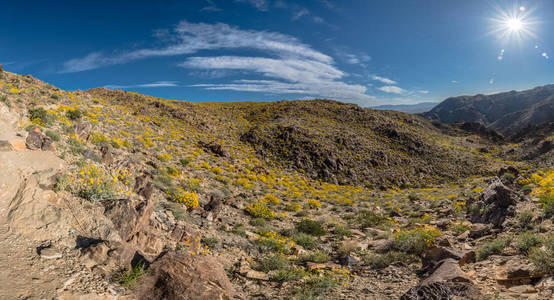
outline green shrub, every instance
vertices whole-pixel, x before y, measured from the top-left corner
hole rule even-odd
[[[181,165],[184,167],[185,167],[192,161],[189,159],[184,158],[179,160]]]
[[[270,271],[288,268],[290,265],[290,263],[286,257],[282,254],[272,254],[260,260],[258,270],[261,271],[266,272],[266,273]]]
[[[346,236],[346,237],[350,237],[353,235],[351,231],[345,226],[341,225],[338,225],[334,226],[334,233],[337,238],[341,239]]]
[[[64,174],[65,175],[58,176],[56,179],[56,183],[54,187],[54,191],[58,192],[61,191],[70,191],[71,189],[71,187],[69,183],[69,176]]]
[[[37,108],[31,109],[28,110],[29,118],[33,123],[39,124],[42,125],[40,126],[49,124],[51,121],[51,119],[45,109],[41,107]]]
[[[417,255],[421,255],[424,251],[433,246],[437,237],[441,235],[441,232],[437,229],[430,226],[424,227],[418,227],[408,230],[402,230],[395,233],[392,248],[398,251],[404,252]]]
[[[78,194],[82,198],[83,198],[92,202],[101,202],[107,200],[111,200],[115,198],[112,192],[112,186],[106,183],[104,184],[94,185],[81,189]]]
[[[79,109],[76,109],[72,110],[67,110],[66,113],[66,117],[71,120],[77,120],[81,118],[82,117],[82,113]]]
[[[377,214],[372,211],[365,210],[359,212],[358,215],[357,219],[358,223],[362,229],[373,227],[384,224],[388,223],[389,221],[386,217],[379,214]]]
[[[327,275],[328,276],[317,277],[313,277],[307,280],[305,284],[294,292],[294,299],[301,300],[308,300],[318,299],[328,290],[336,286],[339,282],[331,276]]]
[[[250,225],[258,227],[263,227],[267,225],[267,220],[263,218],[254,218],[249,221]]]
[[[299,245],[307,249],[312,249],[316,248],[319,244],[319,240],[316,238],[310,235],[303,233],[299,233],[294,236],[293,235],[293,240]]]
[[[307,219],[302,220],[296,224],[296,229],[300,232],[308,234],[315,236],[322,236],[326,234],[326,230],[324,229],[322,224],[316,221],[311,220]]]
[[[60,140],[60,135],[57,133],[53,131],[49,130],[48,130],[44,133],[54,141],[56,141],[56,142]]]
[[[540,202],[542,203],[542,207],[544,215],[548,218],[554,216],[554,197],[551,197],[547,195],[545,195],[540,197]]]
[[[315,251],[303,256],[301,256],[299,260],[302,262],[307,262],[322,263],[326,262],[330,260],[330,256],[323,252],[319,251]]]
[[[123,286],[128,287],[134,287],[137,281],[140,277],[146,273],[146,269],[144,263],[140,262],[129,270],[121,269],[112,275],[112,281]]]
[[[540,237],[535,234],[531,232],[525,232],[520,235],[517,240],[515,245],[518,250],[523,253],[528,253],[530,249],[539,246],[542,242]]]
[[[531,229],[534,227],[533,220],[535,215],[534,215],[533,211],[529,210],[525,210],[527,211],[523,211],[517,215],[518,224],[520,228],[527,229]]]
[[[362,255],[362,259],[364,263],[368,265],[374,269],[382,269],[396,262],[401,262],[406,264],[413,263],[418,261],[418,257],[402,252],[394,251],[390,251],[383,254],[372,254],[374,253]]]
[[[279,282],[284,282],[289,281],[298,280],[306,276],[306,272],[304,270],[293,267],[289,267],[291,268],[281,269],[279,270],[270,276],[271,280]]]
[[[534,248],[530,250],[529,254],[529,258],[531,261],[538,269],[547,274],[554,274],[554,235],[551,235],[543,241],[543,247],[539,248]]]
[[[485,259],[491,255],[497,255],[501,253],[504,248],[508,246],[511,242],[511,238],[498,238],[493,241],[484,244],[479,247],[476,252],[476,258],[479,262],[480,261]]]

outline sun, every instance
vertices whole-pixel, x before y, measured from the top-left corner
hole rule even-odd
[[[507,29],[513,32],[518,32],[524,29],[524,25],[522,21],[520,19],[516,18],[511,18],[506,21],[506,25]]]
[[[537,37],[534,31],[534,26],[538,22],[531,17],[534,9],[521,6],[514,6],[508,9],[496,7],[496,15],[490,19],[491,23],[491,29],[489,33],[499,39],[511,42],[521,42],[524,40]]]

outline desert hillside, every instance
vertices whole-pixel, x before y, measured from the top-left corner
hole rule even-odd
[[[478,117],[488,128],[469,123],[449,125],[405,113],[373,110],[330,100],[217,103],[174,101],[124,91],[101,88],[84,91],[64,91],[34,78],[0,70],[0,299],[78,299],[83,296],[93,299],[407,299],[522,299],[551,299],[554,294],[554,224],[554,179],[551,124],[537,125],[515,135],[495,133],[505,117]],[[459,121],[442,116],[441,104],[432,111],[445,123]],[[527,126],[537,122],[516,121]]]
[[[509,135],[514,134],[528,126],[539,125],[546,122],[554,122],[554,85],[547,85],[523,91],[514,91],[490,95],[462,96],[449,98],[444,101],[429,111],[422,114],[427,118],[447,123],[464,122],[476,122],[481,123],[490,128]]]

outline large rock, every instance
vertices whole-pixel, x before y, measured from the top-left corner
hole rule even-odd
[[[523,257],[517,256],[513,256],[505,265],[501,266],[496,269],[496,280],[500,283],[507,283],[519,281],[524,281],[543,277],[544,274],[535,268],[535,267],[530,261]]]
[[[151,201],[141,201],[137,199],[117,199],[106,204],[105,209],[105,214],[113,223],[123,241],[128,241],[139,232],[148,226],[150,217],[153,211],[153,205]]]
[[[43,135],[40,130],[33,130],[31,131],[30,131],[26,139],[26,145],[28,149],[33,150],[37,150],[42,148],[43,142]]]
[[[433,268],[445,259],[452,259],[457,260],[460,266],[465,264],[475,262],[475,253],[472,251],[464,251],[456,250],[438,246],[426,250],[424,254],[422,259],[423,269]]]
[[[440,264],[429,277],[423,280],[416,286],[407,291],[400,299],[405,300],[443,299],[451,299],[453,295],[460,297],[463,299],[481,299],[482,296],[478,289],[471,281],[467,274],[461,270],[457,261],[451,258],[447,258],[440,262]]]
[[[155,262],[151,264],[149,271],[141,280],[136,294],[138,299],[162,299],[171,300],[175,299],[188,300],[196,300],[219,299],[223,300],[238,299],[244,299],[241,295],[237,294],[228,278],[222,265],[212,256],[196,256],[173,252],[169,252]]]
[[[472,203],[469,211],[469,217],[472,223],[485,223],[492,224],[495,228],[500,228],[506,217],[514,215],[515,211],[515,203],[519,200],[519,196],[513,191],[502,183],[499,178],[494,178],[491,183],[475,202]]]
[[[82,140],[88,140],[89,137],[92,129],[92,125],[90,123],[84,122],[82,122],[75,125],[74,128],[76,135]]]

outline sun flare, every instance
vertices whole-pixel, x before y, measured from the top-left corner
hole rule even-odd
[[[508,29],[509,30],[513,32],[518,32],[524,28],[524,24],[523,23],[520,19],[516,18],[512,18],[512,19],[507,20],[506,25]]]

